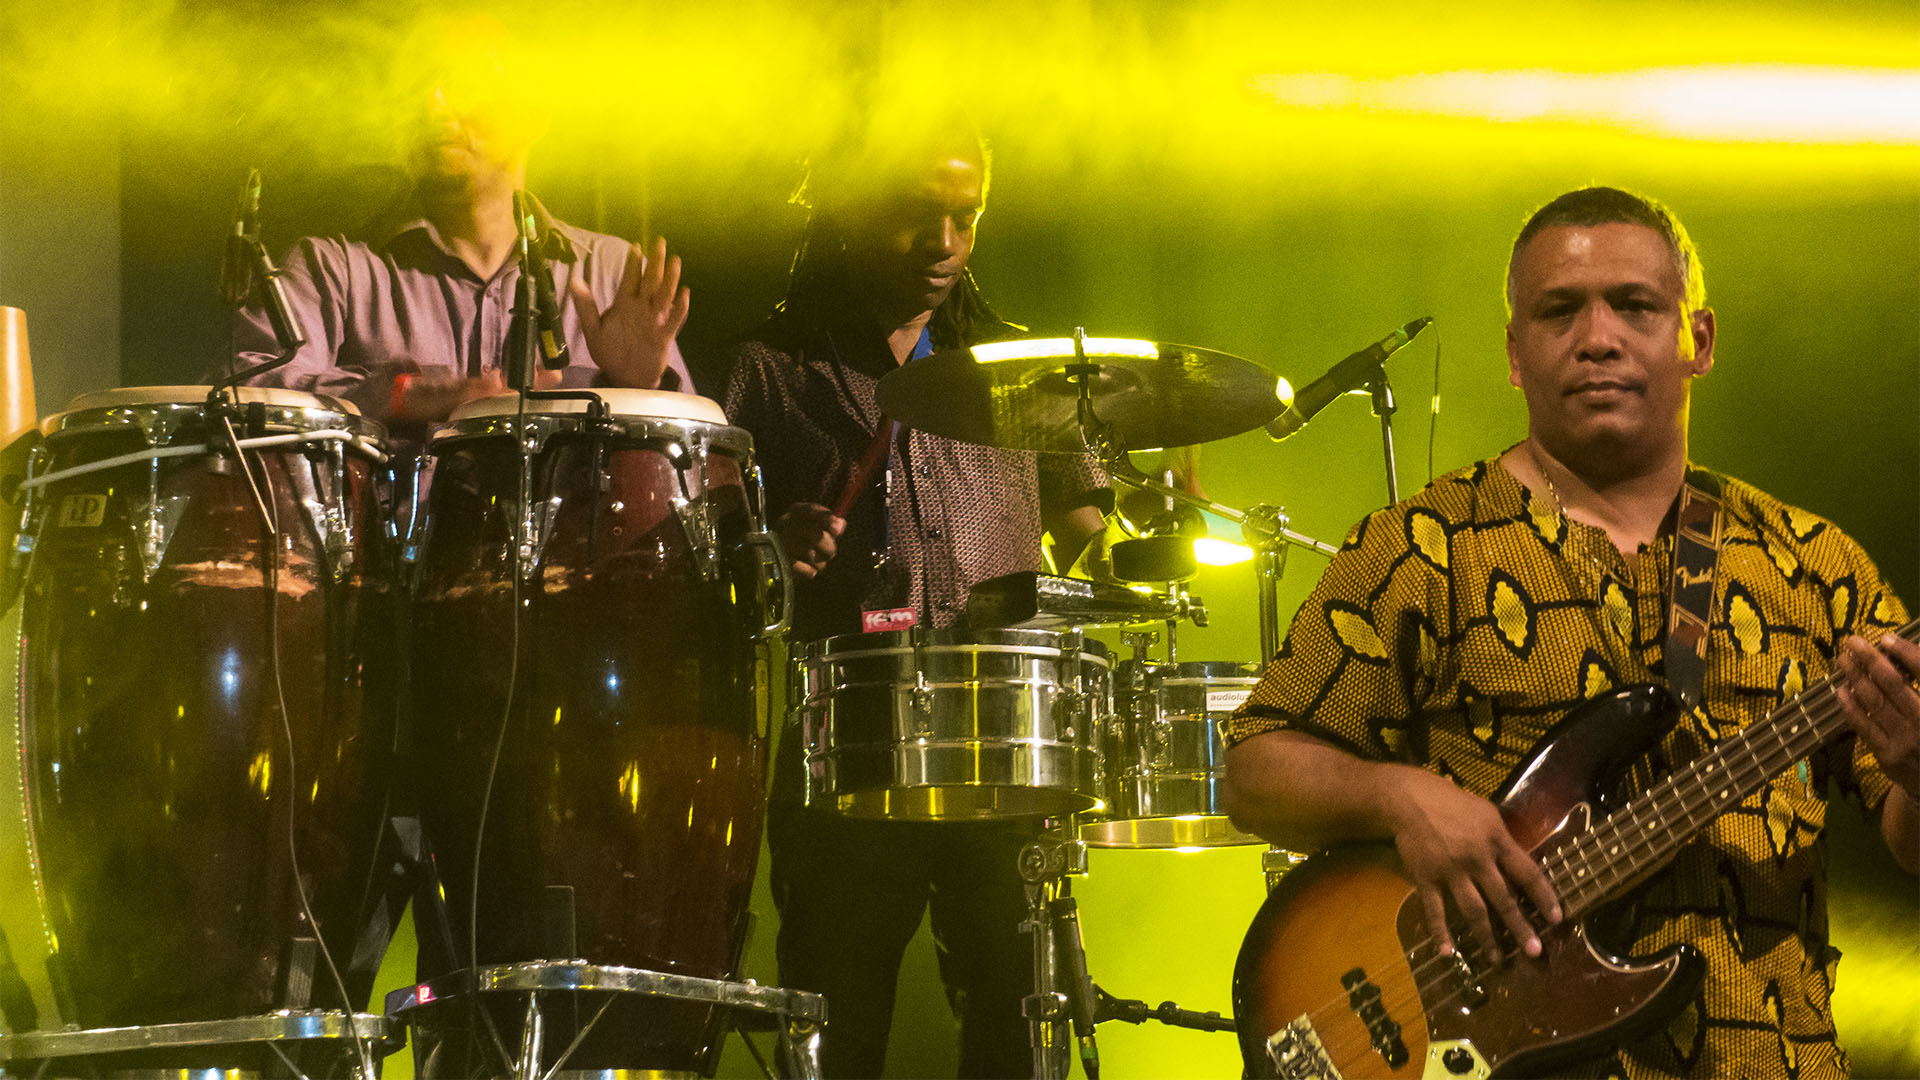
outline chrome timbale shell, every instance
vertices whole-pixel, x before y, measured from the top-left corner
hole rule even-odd
[[[914,630],[836,636],[807,645],[799,663],[796,717],[806,749],[808,803],[852,816],[909,820],[972,820],[1067,814],[1095,808],[1100,802],[1099,739],[1111,705],[1111,661],[1104,646],[1075,635],[1033,630]]]

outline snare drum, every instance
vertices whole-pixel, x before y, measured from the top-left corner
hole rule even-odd
[[[285,1007],[365,1007],[365,983],[342,1003],[300,905],[302,882],[324,943],[349,979],[378,857],[393,742],[392,560],[376,493],[384,436],[349,404],[288,390],[240,389],[233,419],[278,522],[274,543],[266,543],[248,480],[205,415],[206,387],[142,387],[85,395],[46,421],[28,489],[28,521],[20,539],[19,696],[7,700],[21,740],[25,837],[41,920],[37,942],[12,935],[16,956],[44,954],[56,1016],[41,1010],[40,1026],[115,1027],[254,1016]]]
[[[442,889],[451,968],[569,959],[708,978],[728,978],[742,946],[764,815],[768,685],[761,643],[780,621],[784,561],[764,532],[750,438],[707,399],[674,392],[595,390],[608,414],[594,415],[588,400],[494,397],[467,404],[435,433],[414,608],[414,705],[422,818]],[[699,1071],[719,1034],[717,1009],[668,1001],[616,1001],[564,1068]],[[470,1075],[498,1064],[484,1029],[415,1027],[422,1075]],[[517,1049],[521,1011],[504,995],[491,995],[495,1025]],[[547,1016],[548,1058],[567,1046],[575,1031]],[[466,1024],[470,1010],[446,1007],[444,1022]],[[422,978],[444,975],[434,968],[423,940]]]
[[[790,683],[806,752],[808,801],[854,816],[912,820],[968,820],[1072,813],[1092,807],[1100,798],[1098,738],[1111,706],[1111,664],[1104,646],[1072,634],[1020,629],[978,631],[916,630],[835,636],[808,646]]]
[[[1260,843],[1259,838],[1232,828],[1223,805],[1226,724],[1259,679],[1252,665],[1229,662],[1185,662],[1169,665],[1149,665],[1127,660],[1116,671],[1116,708],[1105,739],[1105,775],[1108,807],[1100,819],[1081,824],[1080,837],[1093,847],[1149,849],[1222,846]]]

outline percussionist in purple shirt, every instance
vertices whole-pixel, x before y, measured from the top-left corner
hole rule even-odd
[[[529,152],[546,127],[541,111],[513,92],[523,83],[515,44],[499,23],[485,16],[430,22],[401,54],[409,68],[400,82],[415,114],[402,120],[402,151],[420,215],[367,244],[334,237],[304,237],[282,261],[285,289],[309,339],[290,363],[253,381],[348,399],[367,415],[403,429],[435,424],[466,400],[504,391],[510,325],[519,270],[511,193],[525,185]],[[536,234],[551,267],[572,362],[567,369],[540,373],[541,386],[614,386],[692,391],[675,338],[689,311],[689,291],[679,285],[680,259],[667,257],[664,238],[650,248],[559,222],[535,201]],[[265,308],[256,303],[236,316],[235,362],[243,367],[279,354]]]

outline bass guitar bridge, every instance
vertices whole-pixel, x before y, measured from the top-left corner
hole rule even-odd
[[[1283,1080],[1343,1080],[1328,1055],[1309,1018],[1302,1014],[1268,1038],[1266,1045],[1268,1054],[1276,1070],[1275,1075]]]

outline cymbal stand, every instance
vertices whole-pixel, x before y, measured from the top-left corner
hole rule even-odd
[[[1023,1011],[1030,1022],[1034,1080],[1067,1080],[1071,1069],[1068,1042],[1069,1028],[1086,1080],[1099,1080],[1100,1064],[1094,1026],[1114,1019],[1137,1025],[1151,1019],[1167,1025],[1203,1031],[1234,1031],[1234,1021],[1215,1012],[1203,1013],[1183,1009],[1170,1000],[1150,1009],[1144,1001],[1117,998],[1095,984],[1089,972],[1081,934],[1076,900],[1071,895],[1069,878],[1087,874],[1087,844],[1078,838],[1076,821],[1071,817],[1050,820],[1047,828],[1021,851],[1018,867],[1029,898],[1029,915],[1022,928],[1033,936],[1035,992],[1023,1001]]]
[[[1088,447],[1099,455],[1110,477],[1117,483],[1180,501],[1240,524],[1244,541],[1255,551],[1255,569],[1260,585],[1260,619],[1262,658],[1270,657],[1279,649],[1280,633],[1277,588],[1285,569],[1287,550],[1291,544],[1331,556],[1338,548],[1289,529],[1284,511],[1266,504],[1257,504],[1243,511],[1182,490],[1149,477],[1132,464],[1124,448],[1112,443],[1109,430],[1095,418],[1096,428],[1086,428],[1086,418],[1091,416],[1091,403],[1083,403],[1083,431],[1088,432]]]
[[[1087,873],[1087,845],[1078,838],[1073,817],[1049,820],[1049,827],[1021,850],[1018,867],[1029,900],[1029,913],[1021,928],[1032,936],[1035,992],[1023,1001],[1023,1012],[1029,1021],[1034,1080],[1066,1080],[1070,1073],[1068,1030],[1070,1021],[1087,1078],[1097,1080],[1099,1067],[1093,1032],[1094,998],[1091,980],[1087,974],[1076,909],[1066,878]]]

